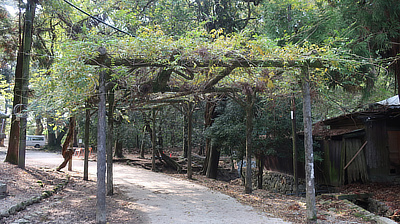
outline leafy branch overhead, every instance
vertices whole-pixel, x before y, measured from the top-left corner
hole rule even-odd
[[[283,47],[278,46],[276,42],[264,36],[259,36],[244,32],[226,34],[223,29],[207,31],[199,28],[189,32],[185,35],[172,37],[164,32],[159,26],[147,27],[137,30],[136,37],[127,36],[119,37],[87,32],[82,40],[76,38],[64,40],[58,47],[53,66],[50,71],[46,70],[38,74],[34,83],[37,95],[47,103],[52,103],[47,108],[53,108],[61,104],[60,111],[81,108],[86,99],[96,96],[96,88],[98,76],[97,67],[106,67],[110,69],[112,81],[116,88],[128,90],[125,96],[133,97],[140,101],[150,100],[149,93],[169,93],[185,92],[189,94],[197,92],[225,91],[234,88],[239,83],[248,83],[252,86],[263,86],[270,89],[275,86],[273,77],[277,79],[277,74],[287,74],[291,76],[298,74],[296,67],[306,66],[314,68],[312,78],[319,82],[323,82],[331,77],[325,74],[330,70],[338,70],[342,72],[355,69],[361,63],[348,59],[352,57],[347,52],[327,44],[323,48],[306,42],[301,45],[289,44]],[[106,58],[99,58],[98,48],[105,48]],[[264,72],[267,66],[270,71],[267,76]],[[153,100],[161,98],[153,94]],[[39,88],[45,85],[47,89]],[[280,68],[279,73],[275,68]],[[52,91],[55,87],[58,91]]]
[[[189,35],[175,40],[163,34],[162,30],[156,29],[143,31],[137,38],[128,37],[97,42],[69,42],[64,44],[63,53],[70,56],[62,59],[73,60],[69,62],[64,61],[64,64],[80,64],[93,65],[111,68],[115,80],[125,80],[125,89],[134,86],[140,86],[144,92],[181,92],[190,90],[194,92],[208,91],[213,88],[224,87],[231,87],[234,82],[247,82],[253,85],[263,80],[269,88],[273,86],[272,81],[268,76],[263,75],[263,67],[281,68],[285,71],[292,71],[296,68],[305,66],[315,68],[314,73],[318,75],[313,77],[322,81],[325,72],[329,69],[341,70],[354,69],[361,63],[347,59],[348,55],[338,49],[307,44],[301,47],[297,45],[290,45],[283,47],[279,47],[272,41],[267,38],[250,36],[243,33],[225,36],[219,31],[214,31],[209,34],[202,32],[193,32]],[[106,57],[100,56],[97,50],[101,47],[106,49]]]

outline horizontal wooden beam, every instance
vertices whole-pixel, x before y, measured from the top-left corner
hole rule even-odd
[[[283,68],[288,67],[299,67],[322,68],[326,67],[329,63],[325,60],[318,58],[299,60],[270,59],[263,59],[251,60],[243,58],[234,58],[226,61],[212,59],[206,60],[184,59],[179,60],[173,62],[173,64],[188,68],[205,67],[234,67],[232,68],[241,67],[279,67]],[[86,64],[110,67],[113,66],[124,66],[133,68],[138,67],[168,67],[172,66],[172,62],[160,62],[156,60],[137,58],[107,58],[110,60],[105,60],[104,57],[97,57],[86,61]]]

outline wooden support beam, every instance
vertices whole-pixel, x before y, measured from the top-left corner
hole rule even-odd
[[[368,141],[366,141],[357,152],[353,157],[343,169],[344,171],[347,167],[348,169],[348,167],[353,161],[365,146],[366,146],[367,142]]]
[[[212,60],[208,60],[202,61],[191,59],[184,59],[174,62],[174,65],[177,65],[188,68],[205,67],[229,67],[233,68],[242,67],[248,68],[249,67],[279,67],[283,68],[288,67],[302,67],[306,66],[310,68],[324,68],[330,63],[325,60],[320,58],[313,58],[313,60],[293,60],[275,59],[255,60],[251,60],[244,58],[233,58],[226,61]],[[171,66],[171,63],[162,62],[158,62],[154,60],[145,59],[139,58],[110,58],[110,60],[104,61],[104,58],[97,57],[86,60],[86,64],[91,65],[101,65],[109,67],[114,66],[124,66],[132,68],[145,67],[167,67]]]

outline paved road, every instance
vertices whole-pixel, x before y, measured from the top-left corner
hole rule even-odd
[[[165,175],[138,168],[116,164],[114,167],[114,180],[116,187],[137,205],[139,209],[145,214],[149,223],[172,223],[176,224],[199,223],[215,224],[224,223],[285,223],[280,219],[268,217],[268,214],[254,210],[252,207],[241,204],[231,197],[185,180],[175,178]],[[62,156],[58,154],[33,151],[27,151],[26,158],[26,166],[37,166],[55,168],[62,162]],[[73,164],[73,169],[83,173],[83,161],[74,157]],[[89,168],[90,175],[96,176],[96,163],[90,161]],[[0,153],[0,159],[4,160],[4,153]]]

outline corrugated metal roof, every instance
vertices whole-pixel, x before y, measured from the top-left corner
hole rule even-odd
[[[400,106],[399,98],[397,94],[396,96],[391,97],[387,99],[377,102],[376,104],[384,105],[385,106]]]

